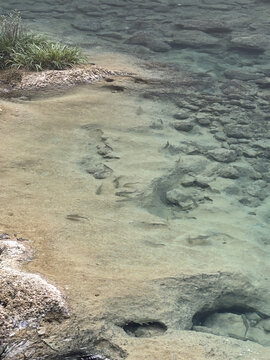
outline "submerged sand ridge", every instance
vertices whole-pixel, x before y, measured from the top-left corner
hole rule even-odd
[[[173,359],[220,359],[267,359],[269,342],[268,324],[270,315],[269,303],[268,230],[268,193],[269,173],[264,122],[253,131],[253,118],[263,118],[265,99],[257,95],[250,95],[250,88],[255,89],[255,83],[244,88],[242,95],[245,104],[252,100],[260,102],[260,110],[243,108],[243,101],[236,103],[228,97],[210,96],[201,89],[208,89],[210,78],[202,78],[197,74],[181,72],[170,82],[167,75],[176,73],[173,68],[159,69],[157,64],[153,64],[163,77],[156,78],[116,79],[111,83],[105,82],[88,87],[77,88],[53,97],[28,98],[4,103],[1,118],[2,147],[8,155],[1,158],[1,201],[7,206],[1,208],[1,226],[3,231],[31,239],[36,253],[35,260],[27,266],[29,271],[40,273],[65,291],[71,308],[71,319],[56,325],[45,323],[38,339],[43,341],[42,353],[58,354],[82,347],[100,352],[113,359],[163,358],[169,354]],[[170,99],[164,101],[170,84]]]

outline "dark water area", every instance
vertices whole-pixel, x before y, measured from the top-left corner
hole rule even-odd
[[[15,214],[12,219],[5,209],[1,209],[1,220],[11,229],[21,227],[32,239],[38,255],[29,269],[42,274],[64,289],[72,309],[71,321],[63,326],[57,323],[43,339],[47,350],[59,349],[59,355],[47,359],[94,359],[205,360],[211,357],[215,360],[269,360],[270,332],[270,264],[269,260],[270,228],[270,0],[155,0],[151,1],[111,0],[1,0],[0,13],[6,14],[17,8],[29,28],[69,44],[81,46],[90,58],[97,59],[100,53],[113,66],[114,59],[126,60],[131,68],[140,69],[140,76],[130,81],[120,80],[72,89],[54,96],[42,95],[21,99],[13,99],[5,105],[12,113],[12,122],[1,123],[2,145],[7,153],[1,160],[0,167],[10,172],[1,174],[2,199]]]
[[[240,80],[251,80],[263,74],[269,77],[269,2],[261,0],[225,1],[208,0],[158,1],[131,1],[127,0],[107,1],[94,0],[90,1],[83,0],[55,1],[5,1],[0,4],[1,13],[6,13],[14,9],[18,9],[31,28],[44,31],[63,40],[77,44],[89,50],[125,52],[146,59],[180,65],[185,68],[208,73],[218,77],[225,77],[231,79],[235,77]],[[236,75],[235,71],[241,72]]]

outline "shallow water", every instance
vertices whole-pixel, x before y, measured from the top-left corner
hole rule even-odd
[[[180,2],[127,2],[91,1],[91,10],[86,12],[83,6],[90,6],[88,1],[29,2],[10,1],[0,5],[6,11],[17,7],[33,28],[51,33],[56,32],[60,37],[84,46],[97,64],[115,68],[128,67],[149,79],[146,84],[137,85],[129,81],[115,80],[114,84],[123,86],[124,91],[117,91],[106,82],[77,88],[57,94],[45,94],[20,100],[4,101],[1,116],[1,189],[0,230],[30,239],[37,256],[27,267],[30,271],[38,272],[64,290],[72,310],[72,320],[83,334],[91,331],[128,350],[130,359],[146,355],[156,359],[156,352],[176,350],[176,356],[184,356],[176,343],[170,343],[179,330],[191,330],[194,326],[209,327],[226,337],[229,330],[220,329],[219,321],[207,318],[225,312],[235,315],[227,325],[237,328],[232,336],[269,346],[270,336],[262,322],[270,318],[269,289],[269,81],[269,47],[258,38],[258,47],[243,40],[240,48],[231,48],[232,38],[259,35],[268,38],[267,16],[269,3],[261,1],[235,1],[231,3],[208,1]],[[203,45],[194,44],[193,29],[183,30],[178,22],[186,18],[218,21],[223,30],[199,31]],[[130,43],[130,39],[138,30],[151,33],[151,39],[143,40],[144,45]],[[133,336],[141,338],[160,335],[158,344],[133,342]],[[246,317],[249,328],[244,334],[238,317]],[[249,318],[249,313],[260,317],[255,326]],[[119,352],[109,346],[109,353],[120,357]],[[188,38],[184,45],[176,41],[182,36]],[[105,351],[106,347],[101,341],[97,349]],[[259,358],[263,359],[263,350],[258,348]],[[165,324],[169,335],[162,335]],[[203,353],[197,352],[198,359],[204,359]],[[231,358],[239,356],[237,348]],[[139,56],[140,63],[132,56]],[[228,69],[238,71],[224,73]],[[77,29],[84,24],[84,30]]]

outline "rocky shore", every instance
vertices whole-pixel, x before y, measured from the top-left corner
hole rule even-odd
[[[13,69],[2,71],[0,73],[0,96],[5,97],[18,94],[23,91],[30,91],[54,89],[59,88],[63,89],[71,86],[80,85],[84,85],[92,83],[115,76],[124,76],[131,75],[124,72],[108,70],[94,65],[85,65],[83,66],[78,66],[64,70],[50,70],[38,72],[33,72]]]
[[[31,260],[33,255],[29,245],[29,241],[25,239],[12,237],[5,233],[0,233],[0,281],[1,285],[0,302],[0,314],[1,330],[0,334],[2,359],[8,348],[9,356],[6,358],[19,358],[23,348],[27,355],[27,341],[23,342],[23,346],[18,346],[10,351],[9,347],[12,343],[23,335],[24,331],[30,329],[35,330],[48,321],[59,322],[69,317],[69,312],[67,304],[63,295],[56,287],[45,280],[39,275],[26,272],[22,270],[22,264]]]

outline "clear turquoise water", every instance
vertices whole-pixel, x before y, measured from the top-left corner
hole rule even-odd
[[[250,293],[239,293],[235,290],[221,290],[233,294],[234,303],[220,303],[220,309],[206,309],[210,313],[218,310],[245,317],[249,312],[270,320],[269,290],[270,130],[269,126],[270,74],[269,58],[270,50],[270,1],[241,0],[229,1],[197,0],[169,1],[97,1],[38,1],[26,0],[1,3],[2,14],[18,8],[30,28],[44,32],[63,41],[81,46],[95,59],[113,57],[107,63],[130,61],[131,69],[137,61],[147,81],[142,87],[129,83],[118,83],[124,88],[124,92],[117,92],[103,84],[75,89],[55,97],[43,97],[20,103],[5,105],[20,114],[13,122],[3,124],[4,144],[9,154],[1,163],[12,174],[2,175],[3,199],[9,204],[8,211],[15,214],[12,219],[2,208],[2,222],[15,231],[19,228],[34,240],[38,258],[28,268],[42,273],[64,288],[83,329],[91,329],[91,310],[95,309],[93,318],[100,320],[103,310],[107,322],[119,337],[123,335],[116,325],[119,318],[133,322],[141,317],[158,316],[172,332],[181,329],[182,324],[173,320],[173,310],[179,317],[179,308],[171,309],[177,298],[172,296],[169,316],[162,306],[166,301],[154,295],[155,311],[148,304],[129,310],[136,302],[137,293],[152,291],[153,281],[162,281],[174,277],[227,272],[246,276],[252,284]],[[252,335],[243,334],[254,342],[269,346],[269,330],[251,325]],[[95,171],[109,167],[105,178]],[[18,196],[12,196],[15,188]],[[119,300],[119,308],[113,302]]]

